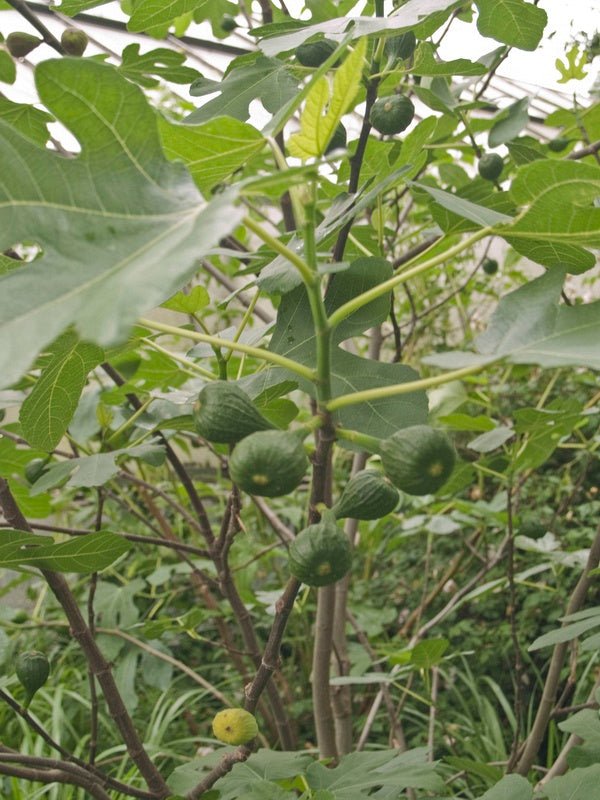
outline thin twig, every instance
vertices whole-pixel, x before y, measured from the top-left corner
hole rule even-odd
[[[221,592],[229,603],[234,613],[234,617],[239,628],[246,648],[249,652],[255,669],[259,670],[263,660],[260,644],[249,612],[239,593],[228,562],[227,555],[232,538],[239,530],[239,518],[237,513],[239,500],[239,495],[236,490],[230,496],[219,537],[215,540],[211,551],[211,555],[217,569]],[[272,681],[265,686],[268,701],[274,716],[278,734],[283,748],[292,749],[296,746],[288,714],[277,687]]]
[[[90,691],[91,712],[90,715],[90,735],[88,749],[88,759],[90,764],[94,764],[96,756],[98,740],[98,721],[99,717],[98,708],[98,699],[95,676],[88,665],[88,679]],[[91,576],[88,592],[87,608],[88,624],[91,634],[94,638],[96,634],[95,627],[95,615],[94,602],[97,588],[98,578],[98,573],[94,572]],[[96,531],[102,530],[102,522],[104,503],[104,493],[101,487],[97,491],[97,510],[95,526]]]
[[[494,557],[469,581],[458,591],[452,597],[446,605],[434,617],[423,624],[410,640],[408,647],[413,648],[426,634],[430,629],[434,627],[452,612],[461,600],[473,589],[480,584],[484,577],[501,561],[505,554],[507,543],[507,536],[501,543]],[[358,742],[357,749],[362,749],[368,737],[383,698],[382,690],[380,689],[374,700],[370,709]],[[396,674],[399,668],[395,666],[391,674]]]
[[[125,632],[118,629],[98,628],[98,632],[107,635],[118,637],[134,645],[144,651],[169,664],[185,674],[196,683],[209,692],[225,706],[232,706],[231,701],[214,686],[191,668],[181,661],[170,655],[155,648],[149,644]]]
[[[296,579],[291,578],[275,607],[275,617],[260,665],[253,680],[245,690],[245,709],[254,713],[262,693],[269,684],[272,676],[279,664],[279,652],[286,625],[301,584]],[[252,754],[252,749],[246,745],[242,745],[232,752],[225,755],[218,765],[209,772],[186,796],[186,800],[197,800],[216,783],[218,779],[228,773],[236,764],[246,760]]]
[[[582,739],[575,734],[571,734],[555,761],[534,789],[541,791],[546,783],[553,778],[563,774],[568,769],[567,757],[569,752],[576,746],[582,743]],[[573,713],[586,708],[598,709],[598,704],[595,699],[597,691],[600,686],[600,677],[598,677],[595,682],[588,696],[588,702],[568,709],[561,709],[559,713]],[[554,717],[554,712],[550,717]]]
[[[209,558],[208,551],[179,541],[170,541],[162,538],[146,536],[117,531],[118,534],[128,541],[162,547],[169,549],[188,552],[201,558]],[[72,536],[84,536],[89,535],[90,530],[69,527],[33,521],[30,526],[35,530],[51,532],[62,533]],[[0,528],[9,527],[9,524],[0,522]]]
[[[63,770],[55,769],[24,767],[5,763],[0,760],[0,774],[18,778],[29,781],[45,784],[51,784],[55,783],[79,786],[87,791],[89,795],[97,800],[112,800],[100,785],[90,780],[83,780],[80,776],[75,776]]]
[[[295,537],[294,532],[284,524],[280,517],[273,511],[263,499],[257,496],[253,496],[252,501],[259,510],[282,542],[287,545],[293,541]]]
[[[179,478],[189,498],[191,504],[197,516],[204,537],[209,545],[213,539],[212,530],[208,516],[191,478],[167,439],[159,432],[158,437],[164,444],[168,460]],[[101,366],[104,371],[118,387],[125,385],[126,381],[114,367],[105,361]],[[127,393],[126,396],[131,406],[137,411],[142,405],[138,397],[133,393]]]
[[[376,77],[369,81],[366,94],[366,105],[362,124],[356,149],[350,160],[350,174],[347,193],[355,194],[358,190],[362,166],[371,129],[369,118],[370,111],[377,97],[377,89],[379,81]],[[340,230],[333,251],[332,258],[334,262],[342,261],[345,248],[354,220],[353,218]],[[376,73],[379,67],[373,63],[373,68]]]

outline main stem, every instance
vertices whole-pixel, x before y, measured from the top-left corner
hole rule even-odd
[[[317,431],[317,447],[314,458],[311,498],[309,518],[311,524],[320,518],[316,507],[321,503],[331,506],[331,457],[335,434],[330,414],[325,406],[331,397],[331,330],[328,324],[317,267],[315,235],[316,219],[316,205],[313,201],[305,208],[304,250],[306,259],[311,271],[311,279],[305,282],[314,326],[316,347],[316,378],[317,412],[324,423]],[[336,597],[335,584],[318,589],[312,669],[312,688],[313,710],[319,752],[322,758],[336,758],[338,754],[330,686],[330,666],[333,644],[333,630]]]

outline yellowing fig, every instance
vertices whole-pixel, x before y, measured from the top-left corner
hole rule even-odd
[[[212,729],[215,737],[221,741],[233,745],[240,745],[249,742],[257,736],[258,732],[258,726],[255,717],[249,712],[241,708],[231,708],[218,712],[214,718],[212,724]]]
[[[61,36],[61,43],[66,54],[77,57],[82,56],[88,45],[88,37],[84,30],[73,27],[69,27],[64,30]]]

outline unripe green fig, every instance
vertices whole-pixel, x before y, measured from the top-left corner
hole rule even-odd
[[[312,587],[320,587],[329,585],[336,582],[345,576],[351,568],[352,562],[352,551],[349,539],[342,529],[337,526],[332,520],[324,516],[321,521],[306,528],[298,534],[290,546],[288,557],[288,565],[290,573],[298,580]]]
[[[335,150],[345,148],[347,141],[347,135],[345,127],[340,123],[336,128],[328,145],[325,151],[325,155]]]
[[[452,473],[456,458],[454,448],[445,434],[426,425],[415,425],[400,430],[381,442],[380,447],[381,460],[384,471],[394,486],[410,495],[424,495],[434,493],[446,483]]]
[[[36,692],[45,684],[48,678],[50,670],[50,666],[47,657],[42,653],[38,651],[27,651],[20,654],[17,659],[16,666],[16,671],[17,677],[24,688],[26,692],[26,700],[25,705],[28,706]]]
[[[212,723],[212,729],[216,738],[223,742],[233,745],[238,745],[245,744],[255,738],[258,734],[258,726],[255,717],[249,712],[241,708],[232,708],[220,711],[215,716]]]
[[[488,259],[483,262],[482,267],[483,271],[488,275],[494,275],[498,270],[498,262],[494,259]]]
[[[295,53],[296,58],[301,65],[313,68],[317,68],[327,60],[335,50],[337,46],[335,42],[327,39],[321,39],[315,41],[302,43],[296,50]]]
[[[504,163],[502,157],[495,153],[486,153],[479,158],[478,167],[479,175],[483,178],[490,181],[496,181],[500,176],[504,167]]]
[[[197,432],[206,440],[217,443],[232,444],[257,431],[273,429],[273,425],[255,408],[249,396],[237,384],[218,380],[207,384],[201,389],[193,409],[194,422]]]
[[[48,458],[34,458],[26,465],[24,471],[25,477],[29,484],[34,484],[42,475],[46,471],[46,467],[48,463]]]
[[[11,55],[16,58],[22,58],[26,56],[41,44],[43,40],[32,34],[18,31],[10,33],[6,40],[6,46]]]
[[[570,140],[564,137],[556,137],[548,142],[549,149],[553,152],[561,152],[567,147],[570,142]]]
[[[385,50],[386,54],[395,59],[408,59],[413,54],[416,47],[416,39],[415,34],[411,31],[407,31],[403,33],[386,39],[385,44]]]
[[[337,503],[333,506],[332,511],[337,519],[350,518],[361,520],[373,520],[382,518],[393,511],[398,505],[400,497],[397,490],[386,477],[373,470],[363,470],[354,475],[347,483]]]
[[[408,97],[400,95],[393,95],[377,99],[370,110],[369,120],[374,129],[380,133],[386,135],[391,135],[399,133],[406,129],[412,121],[415,113],[415,109],[412,102]]]
[[[237,28],[237,23],[235,19],[230,14],[225,14],[222,18],[220,23],[220,27],[223,31],[227,32],[231,32]]]
[[[89,40],[87,34],[81,29],[73,27],[69,27],[64,30],[61,36],[61,43],[66,54],[79,57],[82,56],[87,47]]]
[[[249,494],[268,497],[279,497],[290,493],[299,486],[308,468],[308,461],[302,442],[295,433],[290,432],[266,430],[253,433],[241,440],[235,447],[229,459],[229,471],[232,481]]]

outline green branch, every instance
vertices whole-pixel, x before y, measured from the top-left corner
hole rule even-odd
[[[233,341],[162,323],[147,319],[141,318],[139,324],[152,330],[185,337],[192,340],[209,344],[216,347],[242,352],[267,362],[280,366],[293,372],[308,380],[314,381],[316,377],[315,372],[309,368],[295,361],[268,350]]]
[[[209,380],[215,380],[215,375],[211,372],[203,368],[192,361],[181,355],[168,350],[149,338],[144,337],[140,340],[153,349],[165,355],[171,359],[179,363],[191,372],[194,372],[204,377]]]
[[[489,361],[483,364],[467,367],[452,371],[433,377],[357,392],[336,397],[327,404],[327,409],[331,412],[351,405],[405,394],[444,384],[454,380],[478,373],[494,361]]]
[[[337,309],[329,318],[328,324],[332,330],[353,313],[370,302],[377,299],[396,287],[461,253],[492,232],[492,228],[486,227],[442,253],[397,275],[348,301]]]
[[[315,280],[315,274],[305,260],[275,237],[270,234],[267,230],[249,216],[246,216],[243,221],[246,227],[262,240],[266,244],[276,252],[290,262],[298,271],[307,285],[313,284]]]
[[[316,384],[317,398],[320,410],[323,411],[326,404],[331,398],[331,357],[332,339],[321,289],[321,283],[317,273],[316,228],[316,186],[310,185],[311,201],[305,205],[304,245],[304,249],[307,262],[313,276],[311,282],[306,284],[306,288],[313,321],[315,334],[316,366],[317,375]]]
[[[343,428],[336,428],[336,437],[340,440],[347,441],[360,446],[363,449],[371,453],[379,453],[380,445],[381,440],[375,437],[352,430]]]

